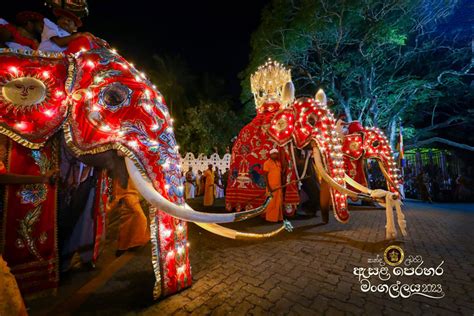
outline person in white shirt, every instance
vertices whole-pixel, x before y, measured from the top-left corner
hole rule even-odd
[[[44,20],[44,25],[41,37],[41,43],[38,48],[43,51],[56,52],[62,52],[66,50],[71,42],[79,37],[84,36],[93,38],[94,36],[87,32],[77,32],[77,29],[83,25],[81,19],[71,12],[57,8],[53,10],[53,14],[57,17],[57,24],[46,18]]]

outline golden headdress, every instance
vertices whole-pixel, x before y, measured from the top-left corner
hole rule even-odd
[[[282,104],[284,103],[283,96],[283,91],[286,84],[291,81],[291,70],[286,68],[281,64],[269,58],[265,64],[259,67],[255,73],[251,75],[251,90],[254,96],[257,111],[265,102],[278,102]]]

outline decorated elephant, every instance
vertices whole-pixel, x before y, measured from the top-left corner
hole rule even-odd
[[[292,213],[299,200],[297,183],[303,181],[308,173],[317,177],[318,185],[309,187],[319,187],[319,198],[323,215],[323,221],[327,222],[327,212],[331,204],[336,220],[346,224],[349,219],[347,204],[347,196],[356,199],[377,200],[387,205],[387,217],[396,203],[398,196],[382,190],[371,190],[364,185],[353,182],[359,192],[346,187],[347,176],[345,177],[343,144],[336,130],[335,119],[327,107],[326,96],[321,89],[314,98],[302,98],[294,100],[294,89],[292,84],[290,71],[276,62],[270,60],[251,76],[251,87],[254,95],[257,111],[256,117],[241,130],[233,147],[228,185],[226,195],[226,206],[228,210],[252,208],[261,204],[265,195],[265,187],[256,180],[252,166],[261,165],[269,158],[269,152],[273,147],[278,149],[284,178],[282,182],[286,189],[283,202],[288,215]],[[393,238],[396,234],[392,220],[387,229],[387,238]],[[403,214],[399,213],[399,226],[405,235]],[[298,159],[298,151],[305,152],[305,158]],[[373,140],[370,136],[367,141]]]
[[[344,167],[346,175],[356,182],[368,188],[367,176],[365,170],[365,163],[369,158],[377,161],[382,172],[387,182],[387,187],[391,192],[399,192],[398,183],[398,171],[393,156],[393,152],[385,135],[380,129],[373,127],[364,127],[357,121],[349,122],[348,134],[342,136],[344,159]]]
[[[152,260],[156,278],[154,297],[171,294],[191,285],[192,280],[189,259],[186,221],[198,222],[207,229],[234,238],[240,234],[213,224],[238,221],[262,214],[271,196],[259,207],[240,213],[217,214],[198,212],[185,205],[180,177],[179,153],[173,132],[172,120],[162,96],[147,78],[113,50],[104,46],[69,55],[31,51],[0,50],[0,133],[6,136],[1,158],[9,173],[41,175],[57,167],[61,142],[78,159],[89,165],[109,170],[126,187],[128,176],[150,205]],[[30,287],[33,292],[57,287],[58,279],[57,231],[56,220],[58,184],[45,183],[41,185],[7,185],[3,187],[4,201],[1,211],[0,239],[2,254],[19,280],[21,289]]]
[[[257,111],[256,117],[241,130],[233,147],[226,197],[226,206],[228,210],[252,208],[262,203],[265,196],[265,186],[258,182],[252,174],[256,169],[250,166],[262,166],[272,148],[278,148],[284,178],[282,182],[285,187],[284,202],[287,215],[291,215],[294,211],[299,202],[298,185],[298,179],[304,176],[297,170],[295,155],[295,150],[302,149],[308,149],[314,152],[314,157],[317,161],[318,174],[325,174],[321,182],[326,189],[325,195],[330,198],[336,219],[344,223],[349,219],[346,198],[347,190],[344,183],[343,157],[342,148],[337,137],[334,127],[335,122],[332,114],[328,109],[323,99],[302,98],[294,101],[294,92],[292,87],[290,71],[276,62],[269,60],[266,64],[260,67],[250,80],[255,99]],[[306,165],[311,160],[307,158]]]

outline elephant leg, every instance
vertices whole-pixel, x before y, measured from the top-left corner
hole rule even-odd
[[[329,213],[330,205],[331,201],[330,188],[329,184],[323,180],[322,179],[320,186],[320,199],[321,215],[323,223],[328,223],[329,219]]]

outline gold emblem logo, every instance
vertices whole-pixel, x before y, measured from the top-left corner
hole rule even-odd
[[[285,118],[280,118],[274,126],[275,129],[279,132],[280,132],[286,129],[288,125],[288,123]]]
[[[36,78],[30,77],[20,77],[12,80],[6,83],[2,88],[2,94],[5,100],[16,106],[20,108],[29,108],[39,104],[43,102],[47,95],[47,89],[45,84],[40,80]]]
[[[357,151],[360,147],[360,143],[358,142],[351,142],[349,145],[350,150],[353,151]]]
[[[396,266],[402,263],[404,259],[404,252],[402,248],[398,246],[394,245],[393,245],[386,247],[384,254],[384,259],[385,263],[391,266]]]

